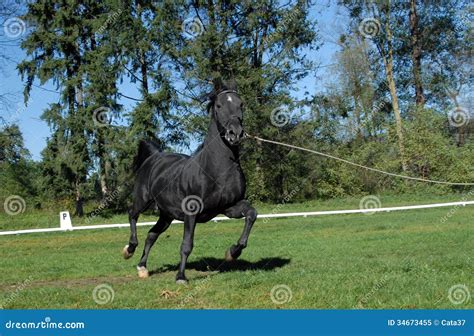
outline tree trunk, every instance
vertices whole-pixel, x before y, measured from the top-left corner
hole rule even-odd
[[[83,199],[81,195],[80,188],[80,182],[76,181],[75,186],[76,200],[75,198],[76,204],[75,215],[79,217],[83,217],[84,213],[83,208]]]
[[[140,59],[141,71],[141,75],[143,95],[145,97],[149,92],[148,78],[147,73],[147,69],[148,65],[146,59],[145,54],[143,50],[140,50]]]
[[[68,141],[74,141],[80,131],[78,128],[77,120],[79,112],[78,109],[82,106],[83,100],[83,94],[81,85],[75,86],[69,85],[67,89],[67,98],[69,118],[71,118],[75,121],[70,125],[70,136]],[[81,217],[84,215],[83,206],[83,199],[81,195],[80,187],[81,183],[80,169],[79,169],[73,173],[75,175],[73,180],[75,197],[75,215]],[[66,75],[69,82],[77,72],[77,63],[72,66],[68,66],[66,70]],[[77,149],[75,147],[74,157],[76,157]],[[76,108],[76,101],[78,104],[78,108]]]
[[[416,7],[416,0],[411,0],[410,3],[410,15],[409,15],[411,35],[411,41],[412,53],[411,55],[413,64],[412,69],[414,81],[416,98],[416,107],[423,107],[425,102],[425,97],[423,91],[422,81],[421,76],[421,59],[422,53],[420,44],[421,40],[420,31],[418,26],[419,18],[417,14]]]
[[[105,170],[101,161],[101,166],[100,181],[100,185],[103,199],[104,198],[105,198],[108,192],[106,174],[102,171]]]
[[[107,162],[106,154],[104,148],[104,138],[101,129],[97,129],[97,144],[98,148],[97,151],[97,155],[99,158],[99,179],[102,196],[104,199],[108,192],[107,181],[107,179],[108,173],[106,168]]]
[[[390,18],[388,15],[387,20],[386,25],[385,25],[387,37],[388,55],[386,55],[382,52],[382,57],[385,67],[386,77],[390,93],[392,100],[392,107],[394,112],[396,124],[396,133],[397,133],[399,149],[401,158],[402,168],[404,172],[408,172],[408,168],[404,143],[403,127],[402,122],[401,114],[399,106],[396,88],[393,72],[393,57],[392,36],[390,26]],[[383,50],[383,47],[380,49]]]
[[[396,130],[399,144],[400,156],[401,156],[402,168],[405,173],[408,170],[405,151],[403,129],[402,120],[400,111],[398,103],[398,99],[396,91],[396,87],[395,82],[393,77],[392,68],[393,66],[391,62],[389,62],[387,70],[387,79],[392,100],[392,105],[394,112],[396,124]]]
[[[104,136],[105,129],[98,127],[100,128],[96,128],[96,136],[98,149],[96,154],[99,159],[99,179],[102,196],[104,199],[108,192],[107,181],[108,183],[109,170],[106,168],[108,164],[108,159],[104,149],[105,145]],[[94,36],[91,36],[90,39],[91,49],[92,51],[96,50],[96,41]],[[86,47],[86,43],[84,42],[84,46]]]

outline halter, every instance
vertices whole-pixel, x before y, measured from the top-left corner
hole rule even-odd
[[[227,93],[233,93],[237,94],[237,91],[235,90],[227,89],[229,90],[225,90],[218,93],[215,98],[218,99],[216,98],[220,96],[219,95]],[[212,109],[214,113],[215,111],[213,104],[212,103]]]
[[[225,90],[221,92],[219,92],[216,96],[216,100],[218,96],[222,94],[229,93],[233,93],[237,94],[237,92],[238,91],[234,90],[228,89],[230,90]],[[213,111],[215,111],[214,107],[212,107],[213,109]]]
[[[237,91],[235,90],[225,90],[220,92],[216,95],[216,99],[219,95],[226,93],[233,93],[237,94]]]
[[[228,89],[230,90],[226,90],[219,92],[216,96],[216,100],[219,95],[227,93],[233,93],[237,94],[237,92],[236,90],[232,90]],[[213,105],[212,107],[212,111],[215,116],[216,120],[217,118],[216,111]],[[231,118],[227,121],[226,125],[223,126],[225,130],[228,125],[230,122],[232,118]],[[221,130],[220,131],[219,129],[219,134],[222,139],[225,135]],[[238,117],[233,116],[236,118]]]

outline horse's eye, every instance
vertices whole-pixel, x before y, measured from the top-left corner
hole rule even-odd
[[[222,106],[220,104],[216,104],[216,106],[219,110]]]

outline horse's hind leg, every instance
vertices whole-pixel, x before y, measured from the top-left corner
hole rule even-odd
[[[141,212],[145,211],[149,206],[151,202],[146,203],[139,206],[134,202],[133,206],[129,209],[129,218],[131,234],[130,235],[129,244],[124,247],[123,252],[123,256],[126,260],[133,256],[135,250],[138,245],[137,231],[136,226],[138,218]]]
[[[242,251],[247,245],[248,239],[253,225],[257,217],[257,211],[252,207],[248,201],[244,200],[229,208],[224,211],[224,214],[230,218],[240,218],[245,217],[245,224],[244,229],[239,240],[237,244],[233,245],[226,251],[225,258],[227,261],[231,261],[237,259],[240,255]]]
[[[150,250],[158,238],[160,234],[167,230],[171,223],[173,219],[161,214],[159,219],[155,225],[149,230],[146,240],[142,256],[140,261],[137,267],[138,273],[139,278],[146,278],[149,274],[146,265]]]
[[[188,281],[185,275],[185,269],[188,257],[192,251],[193,248],[194,234],[196,223],[196,216],[187,215],[184,219],[184,231],[180,254],[181,254],[181,260],[178,272],[176,276],[176,284],[186,284]]]

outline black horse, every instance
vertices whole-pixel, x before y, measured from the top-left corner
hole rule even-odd
[[[160,212],[160,217],[156,224],[149,230],[142,257],[137,267],[139,277],[148,277],[146,263],[151,248],[157,239],[169,226],[173,219],[184,220],[184,233],[181,248],[181,260],[176,278],[177,283],[186,283],[185,270],[187,259],[193,249],[194,231],[197,222],[207,222],[220,213],[232,218],[245,218],[245,227],[238,242],[226,251],[225,260],[231,261],[239,257],[242,251],[247,245],[249,234],[257,216],[256,210],[245,200],[246,182],[239,160],[239,144],[244,135],[242,122],[243,116],[243,104],[236,91],[235,82],[225,82],[215,81],[214,90],[209,96],[208,111],[211,117],[208,133],[203,143],[192,156],[181,154],[161,152],[155,142],[143,141],[139,144],[138,154],[135,158],[136,179],[133,194],[133,205],[129,212],[131,234],[129,243],[123,250],[124,258],[129,259],[133,254],[138,244],[136,229],[137,220],[140,214],[152,205],[156,205]]]

